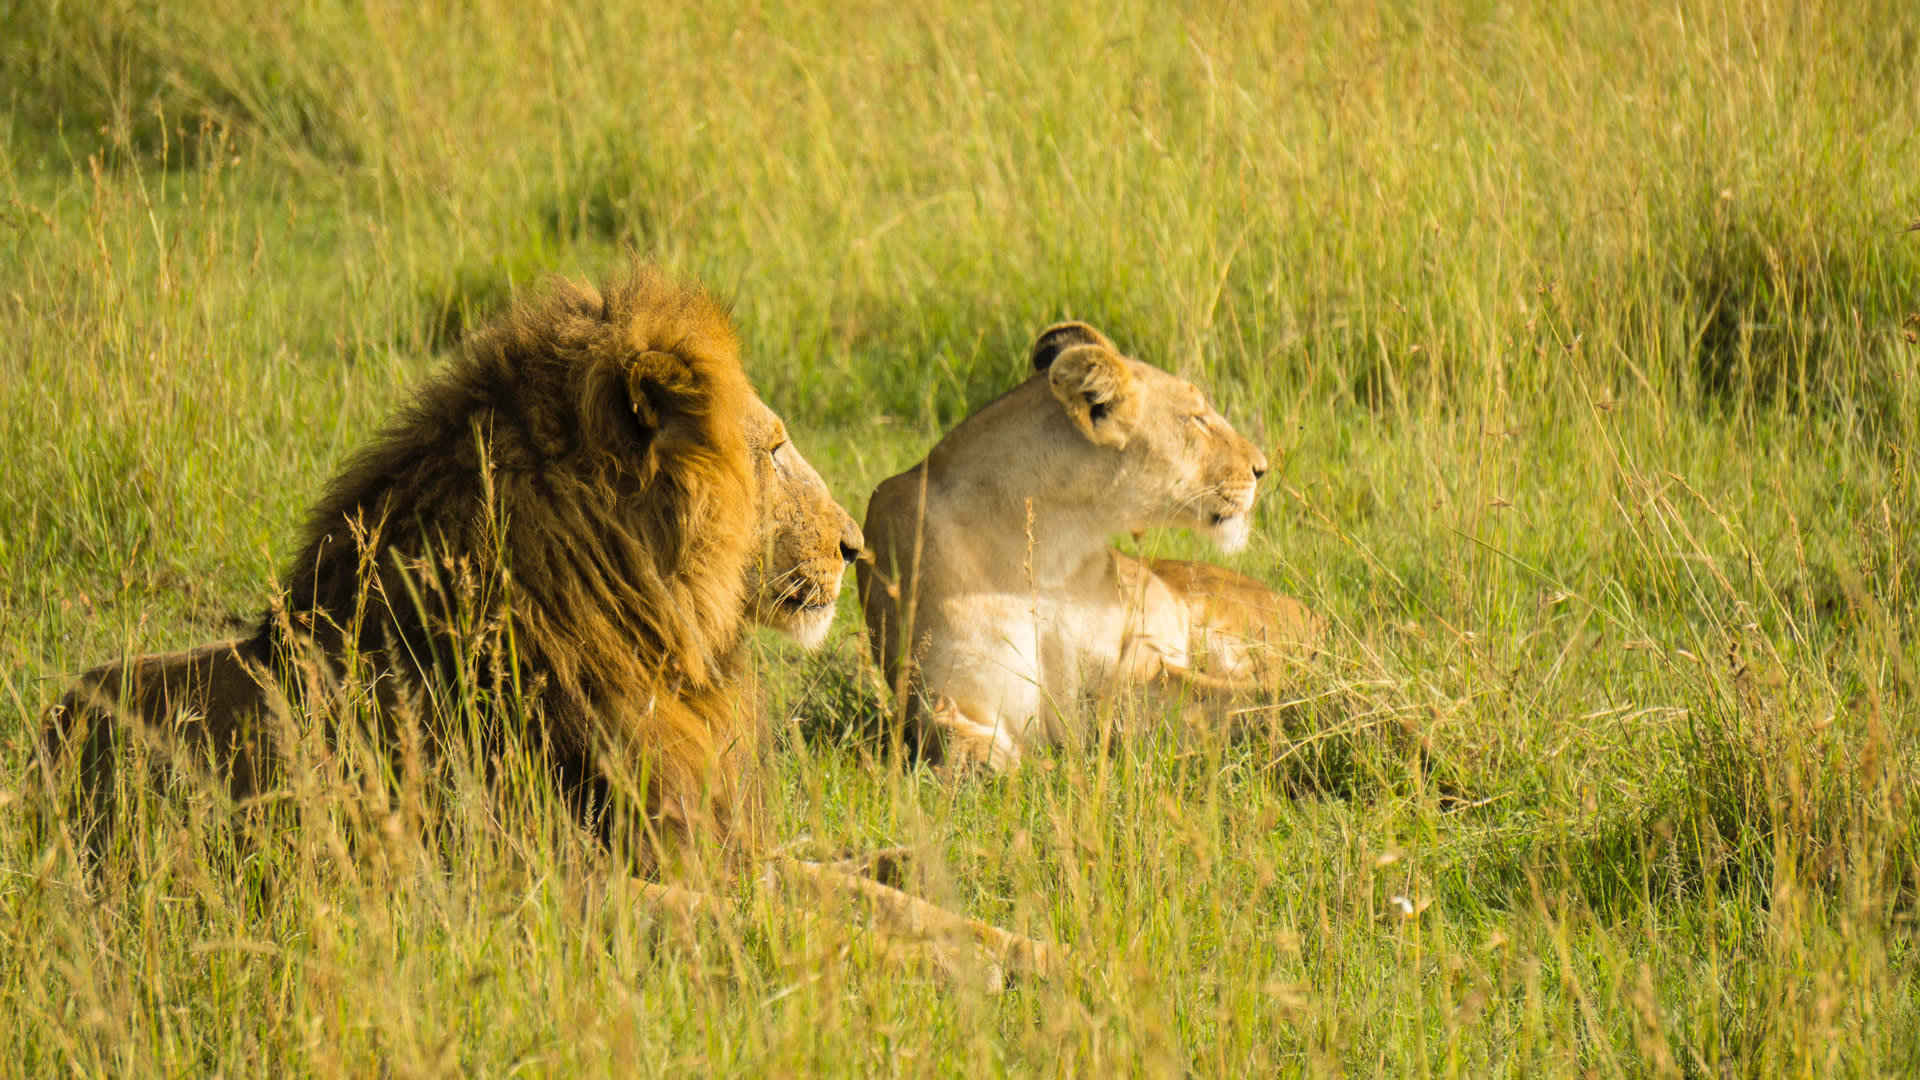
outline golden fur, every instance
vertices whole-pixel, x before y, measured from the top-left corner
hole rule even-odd
[[[1196,528],[1233,551],[1248,539],[1255,489],[1267,462],[1185,379],[1123,355],[1100,332],[1082,323],[1062,323],[1042,332],[1030,353],[1034,376],[963,421],[912,468],[883,482],[873,494],[864,525],[876,562],[858,567],[860,593],[874,655],[898,697],[907,740],[933,756],[1011,768],[1025,747],[1077,738],[1071,712],[1078,698],[1127,684],[1176,678],[1197,691],[1236,693],[1275,683],[1284,658],[1318,638],[1320,622],[1296,602],[1230,571],[1198,563],[1143,563],[1107,547],[1108,536],[1159,524]]]

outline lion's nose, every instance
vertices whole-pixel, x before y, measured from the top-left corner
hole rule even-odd
[[[1251,470],[1253,477],[1256,482],[1263,478],[1268,470],[1268,461],[1266,457],[1256,451],[1251,464]]]
[[[840,550],[843,560],[849,564],[855,561],[860,554],[864,547],[864,537],[858,526],[849,519],[844,525],[840,542]]]

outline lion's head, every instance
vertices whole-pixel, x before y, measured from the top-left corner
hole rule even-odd
[[[1077,435],[1052,449],[1065,458],[1085,457],[1085,468],[1057,468],[1058,476],[1081,475],[1108,486],[1107,497],[1135,502],[1128,516],[1140,525],[1187,526],[1211,538],[1225,551],[1238,551],[1248,541],[1257,482],[1267,470],[1266,456],[1227,422],[1196,386],[1175,374],[1122,355],[1103,334],[1085,323],[1065,321],[1041,332],[1030,353],[1033,369],[1046,375],[1052,395]]]
[[[748,418],[748,439],[760,493],[759,554],[748,584],[748,609],[755,623],[788,633],[807,649],[819,646],[829,629],[845,569],[862,552],[863,534],[848,512],[833,499],[824,482],[792,442],[782,419],[756,398]]]

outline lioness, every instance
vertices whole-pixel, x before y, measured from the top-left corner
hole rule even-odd
[[[1122,354],[1092,326],[1070,321],[1045,329],[1030,350],[1034,376],[966,419],[937,443],[922,463],[878,485],[863,524],[876,563],[855,568],[871,646],[899,701],[907,738],[932,757],[1008,769],[1026,747],[1071,739],[1070,711],[1080,697],[1133,683],[1176,679],[1205,694],[1233,693],[1274,685],[1287,655],[1308,647],[1321,633],[1321,622],[1297,602],[1241,575],[1208,564],[1133,559],[1107,546],[1110,535],[1163,524],[1197,529],[1230,553],[1248,541],[1256,486],[1268,463],[1185,379]]]

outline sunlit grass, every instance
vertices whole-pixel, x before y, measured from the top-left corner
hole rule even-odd
[[[23,1074],[660,1072],[1613,1074],[1899,1074],[1917,1068],[1914,943],[1920,380],[1920,17],[1902,3],[1174,7],[465,5],[62,5],[30,0],[0,23],[0,659],[0,1058]],[[508,828],[459,797],[430,837],[384,831],[374,794],[321,791],[297,828],[248,845],[203,797],[152,798],[123,838],[135,856],[104,884],[78,877],[26,814],[34,725],[70,676],[105,657],[207,641],[265,603],[299,515],[334,466],[475,321],[546,272],[598,274],[630,247],[731,297],[756,381],[850,509],[969,409],[1014,383],[1031,334],[1061,316],[1092,320],[1133,353],[1198,378],[1275,458],[1243,569],[1307,599],[1337,627],[1298,712],[1267,737],[1220,748],[1165,734],[1055,757],[1011,779],[944,781],[889,760],[852,735],[871,710],[854,612],[821,657],[762,642],[779,843],[812,854],[906,843],[922,853],[920,890],[958,909],[1073,946],[1073,972],[990,1000],[890,963],[860,934],[769,910],[744,886],[732,920],[677,928],[533,801]],[[1200,554],[1191,537],[1149,535],[1149,549]]]

